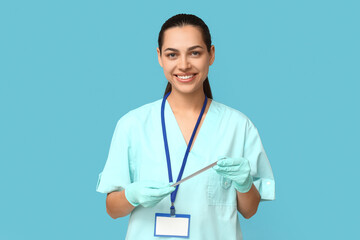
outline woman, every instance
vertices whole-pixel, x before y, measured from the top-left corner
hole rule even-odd
[[[126,239],[152,239],[157,237],[184,236],[193,239],[242,239],[237,210],[247,219],[256,213],[260,200],[274,200],[275,190],[273,174],[257,130],[251,121],[242,113],[213,100],[208,78],[208,71],[215,58],[215,51],[208,28],[201,19],[193,15],[179,14],[167,20],[163,25],[159,34],[157,53],[159,63],[163,69],[168,82],[163,99],[145,105],[127,113],[118,122],[112,140],[108,158],[103,171],[99,177],[97,191],[107,193],[106,206],[108,214],[114,218],[122,217],[131,213]],[[181,179],[214,162],[218,161],[214,167],[175,187],[171,183]]]

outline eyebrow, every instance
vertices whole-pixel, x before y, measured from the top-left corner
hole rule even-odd
[[[189,48],[188,47],[188,51],[190,51],[197,48],[202,48],[203,50],[203,47],[199,45],[194,45],[196,46],[193,46]],[[163,51],[165,52],[166,51],[171,51],[178,52],[180,51],[174,48],[167,48]]]

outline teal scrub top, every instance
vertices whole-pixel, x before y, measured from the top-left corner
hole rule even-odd
[[[118,122],[112,140],[106,164],[98,180],[97,191],[103,193],[123,190],[132,182],[151,180],[165,183],[169,181],[162,133],[161,118],[161,105],[162,99],[142,106],[127,113]],[[275,200],[275,184],[272,170],[257,130],[253,123],[242,112],[212,100],[205,118],[189,154],[183,177],[187,176],[217,160],[217,156],[243,157],[249,160],[254,183],[261,196],[261,200]],[[214,169],[210,169],[183,183],[179,187],[175,203],[176,214],[191,214],[190,227],[190,239],[198,239],[214,240],[223,239],[242,239],[242,235],[238,215],[236,197],[236,191],[229,180],[217,174]],[[169,213],[170,203],[170,195],[155,206],[150,208],[145,208],[140,205],[133,210],[130,216],[126,239],[160,239],[154,236],[154,229],[155,213]],[[172,167],[173,179],[177,178],[183,159],[187,145],[169,104],[166,99],[165,110],[165,117],[167,136]]]

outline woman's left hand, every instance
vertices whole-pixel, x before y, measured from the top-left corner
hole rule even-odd
[[[245,193],[249,191],[253,183],[252,177],[250,173],[251,168],[248,160],[244,158],[231,158],[222,156],[218,158],[218,160],[217,164],[213,168],[217,173],[224,177],[233,181],[233,185],[237,191],[242,192],[240,193]]]

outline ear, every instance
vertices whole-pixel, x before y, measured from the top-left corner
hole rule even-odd
[[[213,44],[210,49],[210,58],[209,65],[212,65],[215,59],[215,48]]]
[[[161,67],[163,67],[161,56],[160,50],[158,47],[157,49],[158,61]]]

